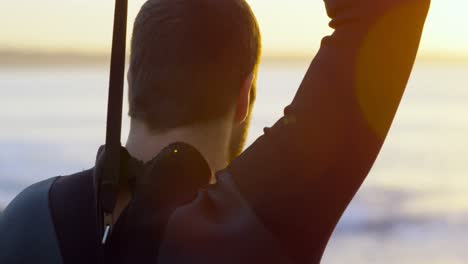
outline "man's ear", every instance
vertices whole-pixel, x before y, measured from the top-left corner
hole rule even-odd
[[[235,116],[235,122],[239,124],[243,122],[246,119],[249,112],[250,102],[250,93],[252,88],[254,77],[254,73],[250,73],[247,77],[243,83],[239,93],[236,109]]]

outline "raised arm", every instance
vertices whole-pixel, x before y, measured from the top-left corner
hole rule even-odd
[[[331,36],[324,38],[321,48],[311,65],[291,105],[286,108],[285,115],[228,167],[226,171],[219,172],[217,184],[200,191],[193,202],[176,210],[171,216],[165,229],[164,241],[160,249],[159,263],[318,263],[333,231],[342,214],[368,173],[383,143],[396,111],[411,71],[418,47],[424,22],[429,5],[429,0],[326,0],[327,12],[332,19],[330,26],[336,30]]]
[[[292,104],[285,109],[285,115],[237,159],[228,168],[241,194],[248,202],[262,222],[280,242],[292,260],[302,263],[320,259],[327,242],[342,214],[367,175],[377,156],[393,120],[413,66],[430,0],[325,0],[327,12],[331,19],[330,26],[336,30],[332,35],[324,38],[319,52],[311,64]]]

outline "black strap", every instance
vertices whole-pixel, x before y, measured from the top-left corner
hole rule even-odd
[[[110,74],[107,121],[106,140],[106,158],[104,162],[102,178],[98,180],[98,213],[99,217],[104,217],[101,222],[109,225],[111,229],[112,221],[106,218],[111,216],[115,206],[116,202],[118,186],[123,180],[120,174],[120,158],[121,144],[120,139],[121,135],[122,113],[125,61],[127,17],[128,0],[115,0],[115,7],[113,35]]]

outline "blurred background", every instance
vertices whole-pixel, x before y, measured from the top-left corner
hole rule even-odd
[[[466,14],[468,2],[460,0],[433,0],[418,58],[395,122],[381,153],[366,182],[343,217],[327,249],[322,263],[468,263],[468,225],[468,18]],[[30,184],[57,175],[64,175],[92,167],[97,149],[104,142],[109,60],[112,32],[113,0],[74,0],[10,1],[2,0],[0,15],[0,208],[5,207],[17,193]],[[260,135],[263,127],[272,125],[282,113],[283,108],[291,101],[312,57],[318,49],[321,38],[331,32],[322,1],[302,0],[289,1],[269,0],[249,0],[262,28],[264,51],[259,75],[258,94],[249,143]],[[144,0],[130,0],[130,25]],[[129,119],[125,116],[123,142],[126,137]]]

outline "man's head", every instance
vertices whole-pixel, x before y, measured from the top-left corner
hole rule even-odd
[[[248,126],[250,114],[255,97],[255,79],[261,48],[260,34],[257,22],[248,4],[243,0],[149,0],[142,7],[135,21],[131,49],[130,67],[128,76],[129,84],[129,114],[131,118],[142,122],[154,133],[163,132],[176,128],[211,122],[223,121],[230,116],[234,116],[233,136],[230,152],[231,158],[242,150]]]

